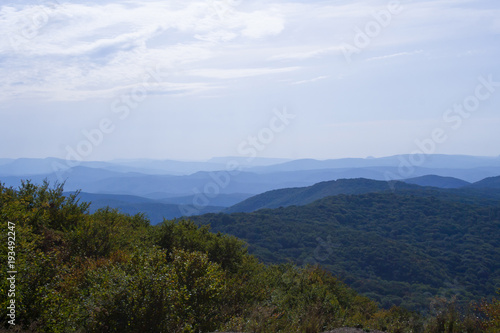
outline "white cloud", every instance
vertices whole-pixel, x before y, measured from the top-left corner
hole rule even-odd
[[[45,0],[7,0],[0,3],[0,29],[5,35],[0,41],[0,111],[2,115],[0,142],[13,142],[13,148],[0,147],[18,156],[30,151],[42,155],[82,139],[79,126],[89,129],[96,126],[103,115],[113,117],[109,105],[118,97],[140,86],[150,70],[158,77],[147,87],[148,99],[140,106],[145,112],[135,113],[126,121],[117,121],[117,130],[88,158],[112,156],[135,157],[150,148],[152,157],[165,158],[175,149],[188,157],[213,155],[220,142],[234,148],[249,134],[256,133],[269,115],[271,106],[290,106],[298,116],[294,126],[276,141],[277,146],[264,153],[289,151],[304,156],[311,154],[328,158],[331,154],[350,155],[392,154],[413,149],[413,139],[428,136],[426,131],[438,126],[431,121],[473,89],[478,76],[491,74],[498,82],[498,39],[500,11],[497,0],[429,0],[401,1],[403,11],[357,52],[349,65],[338,45],[345,43],[355,45],[356,28],[363,29],[374,20],[373,12],[387,9],[388,0],[328,0],[322,1],[288,0],[245,1],[237,0]],[[483,151],[499,138],[494,127],[471,121],[477,141],[471,148]],[[494,116],[499,108],[497,93],[468,119],[486,115]],[[64,127],[67,135],[54,137],[52,143],[27,138],[40,132],[42,127],[44,132],[57,133]],[[469,132],[464,120],[464,129],[449,134],[466,140]],[[151,145],[149,139],[138,145],[134,138],[145,136],[163,144]],[[192,138],[180,140],[188,128]],[[379,119],[400,119],[393,122]],[[324,124],[339,124],[331,128]]]
[[[327,76],[320,76],[312,79],[297,81],[290,84],[296,85],[308,83],[315,82],[321,80],[326,79],[329,77]]]
[[[62,87],[50,90],[42,90],[35,92],[38,94],[46,94],[53,96],[53,100],[64,101],[72,101],[85,100],[91,98],[96,99],[105,98],[109,98],[109,96],[117,96],[130,94],[137,89],[144,88],[146,95],[161,95],[184,96],[204,92],[216,89],[219,87],[203,83],[194,82],[188,83],[162,82],[160,83],[154,83],[144,86],[140,83],[124,86],[119,86],[107,89],[91,90],[85,90],[81,89],[75,90],[66,90]]]
[[[117,88],[135,84],[147,70],[159,66],[171,68],[164,82],[186,82],[190,76],[205,77],[204,88],[217,85],[209,79],[244,78],[296,71],[299,61],[310,60],[307,67],[301,62],[301,69],[334,64],[339,49],[340,41],[351,41],[354,35],[353,28],[373,19],[371,12],[386,8],[388,1],[362,2],[270,2],[244,3],[240,1],[211,1],[199,0],[145,1],[131,0],[126,2],[64,2],[33,6],[12,2],[0,6],[0,30],[9,32],[6,38],[0,39],[0,51],[1,99],[45,96],[50,99],[63,95],[55,93],[59,89],[73,93],[77,100],[110,94]],[[488,29],[497,31],[499,11],[471,7],[472,1],[422,1],[403,4],[403,10],[365,52],[377,48],[378,57],[371,56],[370,60],[389,59],[413,54],[416,52],[394,52],[399,48],[420,47],[427,40],[431,41],[450,35],[458,36],[466,31],[474,32],[470,25],[488,25]],[[277,67],[268,61],[285,60],[288,67]],[[295,78],[295,84],[312,82]],[[200,91],[194,83],[192,92]],[[169,93],[168,85],[164,85],[165,93]],[[309,77],[320,75],[316,70]]]
[[[371,61],[384,60],[399,57],[404,56],[408,56],[412,55],[419,54],[423,53],[423,50],[415,50],[417,51],[407,52],[401,52],[387,55],[368,58],[367,61]]]
[[[299,67],[287,67],[283,68],[254,68],[226,69],[206,69],[194,70],[187,72],[188,75],[195,76],[220,79],[230,79],[250,77],[266,75],[282,73],[295,71],[301,68]]]
[[[212,57],[214,51],[219,49],[220,43],[226,43],[238,37],[245,39],[259,39],[280,33],[284,27],[283,19],[278,14],[261,10],[246,12],[238,11],[236,4],[224,2],[229,7],[224,10],[207,1],[183,1],[163,2],[158,1],[134,2],[125,3],[93,4],[65,3],[58,6],[37,6],[5,5],[0,7],[0,30],[10,31],[9,38],[0,39],[0,55],[3,61],[0,73],[5,79],[0,85],[2,92],[0,98],[33,97],[46,96],[50,99],[59,97],[81,99],[109,94],[122,87],[133,83],[149,69],[162,65],[177,69],[175,76],[190,63],[195,63]],[[265,69],[247,70],[243,69],[234,77],[246,77],[281,71],[285,69]],[[167,93],[171,86],[163,85]],[[195,83],[193,91],[200,91]],[[61,88],[65,93],[55,93]],[[186,83],[182,88],[191,89]]]
[[[336,46],[335,47],[331,47],[309,50],[304,51],[296,50],[292,50],[291,52],[275,55],[269,58],[269,60],[302,60],[319,57],[320,56],[334,52],[338,52],[340,49],[340,47]]]
[[[276,35],[283,31],[284,27],[284,21],[282,18],[274,16],[272,13],[267,13],[262,11],[258,11],[247,15],[245,20],[246,28],[242,30],[242,35],[246,37],[255,38],[261,38],[270,35]]]

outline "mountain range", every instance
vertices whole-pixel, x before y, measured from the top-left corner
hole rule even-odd
[[[263,208],[272,208],[294,204],[306,204],[329,195],[344,194],[356,194],[387,190],[386,181],[404,181],[406,185],[399,183],[395,187],[410,189],[415,185],[459,190],[471,184],[500,174],[500,158],[453,155],[425,155],[425,161],[419,166],[411,166],[412,155],[399,155],[382,158],[351,158],[319,161],[310,159],[294,160],[259,158],[227,157],[216,158],[206,161],[183,161],[138,159],[134,160],[94,161],[68,161],[54,158],[38,159],[0,159],[0,181],[7,186],[19,186],[22,180],[29,180],[38,184],[44,181],[64,183],[66,192],[81,190],[92,204],[92,210],[109,206],[131,214],[144,211],[155,224],[164,217],[168,219],[183,216],[197,215],[208,212],[225,211],[229,212],[242,211],[247,212]],[[381,181],[377,183],[349,183],[348,179],[362,178]],[[483,193],[483,184],[473,184],[479,197],[491,196],[491,192]],[[280,198],[280,192],[288,192],[287,196]],[[327,183],[344,179],[338,183]]]
[[[142,213],[154,224],[170,219],[188,217],[200,225],[210,225],[214,231],[234,235],[246,241],[251,252],[265,262],[274,263],[320,264],[360,292],[376,300],[385,307],[396,305],[423,312],[433,296],[457,297],[464,301],[492,296],[500,281],[500,228],[500,158],[432,155],[420,166],[409,165],[410,155],[381,158],[328,160],[303,160],[257,159],[253,161],[230,157],[201,162],[135,160],[123,161],[70,163],[56,159],[0,159],[0,184],[17,187],[24,180],[39,184],[46,180],[52,183],[64,182],[66,195],[78,191],[80,200],[90,202],[90,212],[109,207],[131,215]]]

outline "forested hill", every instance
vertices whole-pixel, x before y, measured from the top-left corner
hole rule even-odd
[[[500,285],[500,206],[480,206],[442,200],[438,198],[388,192],[357,195],[343,195],[328,197],[304,206],[260,210],[252,213],[210,214],[192,218],[199,225],[211,225],[213,230],[231,234],[248,241],[251,252],[264,261],[270,263],[292,261],[298,264],[319,263],[359,291],[376,299],[386,307],[400,305],[417,310],[426,310],[431,296],[441,295],[454,296],[466,300],[492,296]]]
[[[500,176],[496,177],[490,177],[469,185],[469,187],[474,188],[488,188],[500,190]]]
[[[414,184],[422,186],[428,186],[442,188],[459,188],[472,184],[468,182],[461,179],[456,178],[452,177],[446,177],[434,175],[427,175],[403,180],[405,182],[410,184]]]
[[[284,207],[294,205],[304,205],[325,197],[341,194],[358,194],[396,190],[401,190],[420,189],[420,186],[397,181],[390,182],[359,178],[353,179],[342,179],[331,181],[321,182],[309,187],[289,188],[270,191],[252,197],[225,210],[226,213],[241,212],[250,212],[265,208],[273,208]]]
[[[482,205],[495,205],[500,202],[500,192],[494,187],[497,181],[500,177],[488,178],[482,181],[466,186],[458,188],[444,188],[425,186],[398,181],[380,181],[362,178],[346,179],[341,179],[334,181],[322,182],[309,187],[288,188],[270,191],[251,197],[224,210],[225,213],[246,212],[252,212],[260,209],[285,207],[295,205],[305,205],[326,197],[341,194],[359,194],[385,192],[388,193],[410,193],[418,196],[435,197],[447,200]],[[457,184],[458,180],[453,181],[444,177],[430,176],[424,179],[428,183],[438,184],[451,183]],[[468,184],[465,181],[461,184]]]

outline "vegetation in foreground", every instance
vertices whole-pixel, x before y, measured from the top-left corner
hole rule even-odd
[[[15,293],[16,309],[15,328],[7,323],[8,285],[6,269],[1,270],[0,297],[2,324],[5,329],[39,332],[201,332],[226,331],[257,332],[320,332],[346,326],[395,332],[498,332],[500,325],[500,302],[495,300],[460,309],[448,300],[435,299],[432,317],[423,318],[400,307],[394,307],[388,310],[381,309],[374,301],[359,295],[320,267],[299,268],[290,264],[264,266],[247,253],[245,243],[232,236],[211,233],[207,227],[198,227],[190,221],[168,221],[153,227],[143,215],[127,216],[109,208],[88,214],[88,204],[79,202],[77,195],[63,196],[63,186],[50,187],[48,183],[38,186],[26,182],[17,190],[0,185],[0,224],[3,234],[7,235],[8,221],[15,223],[15,254],[17,275]],[[5,237],[0,251],[2,263],[7,263],[9,251]]]

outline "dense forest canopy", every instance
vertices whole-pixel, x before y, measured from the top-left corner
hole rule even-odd
[[[336,275],[360,292],[371,297],[387,308],[393,305],[400,305],[419,312],[427,312],[432,297],[437,295],[454,296],[465,302],[493,296],[500,283],[500,208],[496,206],[481,206],[427,196],[422,193],[408,192],[396,193],[389,192],[355,195],[340,195],[325,198],[308,205],[261,210],[251,213],[214,214],[192,217],[193,221],[201,225],[211,225],[213,230],[231,234],[248,241],[251,252],[268,264],[292,261],[298,264],[317,263]]]

